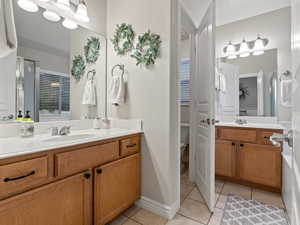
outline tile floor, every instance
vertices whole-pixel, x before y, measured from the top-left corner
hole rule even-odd
[[[212,216],[205,204],[203,199],[197,188],[193,183],[189,182],[187,175],[182,175],[181,180],[181,208],[173,220],[169,221],[159,216],[140,208],[134,206],[128,210],[118,218],[108,225],[220,225],[223,213],[223,211],[228,194],[234,194],[249,199],[254,199],[263,203],[269,204],[283,208],[284,208],[284,205],[280,195],[244,186],[216,180],[216,198],[217,198],[215,211]]]

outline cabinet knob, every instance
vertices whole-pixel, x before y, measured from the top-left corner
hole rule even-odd
[[[240,147],[244,147],[244,144],[240,144]]]
[[[84,173],[84,177],[87,179],[90,179],[91,175],[90,173],[86,173],[85,175]]]
[[[236,143],[232,142],[232,146],[235,146],[235,144]]]
[[[97,169],[96,172],[98,174],[102,174],[103,170],[102,172],[102,169]]]

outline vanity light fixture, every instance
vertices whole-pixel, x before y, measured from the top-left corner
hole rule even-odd
[[[259,36],[258,36],[254,43],[253,54],[254,55],[256,56],[264,54],[264,47],[265,47],[263,39]]]
[[[245,39],[244,39],[242,43],[240,45],[239,56],[243,58],[243,57],[247,57],[250,56],[250,51],[249,46]]]
[[[56,13],[52,11],[48,10],[47,10],[43,12],[43,17],[48,20],[52,22],[58,22],[60,20],[60,16]]]
[[[89,22],[90,20],[88,16],[87,7],[85,2],[83,1],[85,0],[80,0],[79,5],[78,3],[77,9],[75,15],[76,19],[77,19],[82,22]]]
[[[70,0],[57,0],[56,4],[58,8],[63,9],[61,10],[69,11],[71,10],[70,5]]]
[[[41,2],[49,2],[51,0],[38,0]]]
[[[232,43],[231,41],[230,41],[226,48],[226,54],[228,59],[236,59],[237,57],[236,52],[236,48]]]
[[[19,7],[28,12],[36,12],[40,9],[39,8],[32,0],[18,0],[18,2],[17,2],[19,6]]]
[[[66,17],[62,23],[62,25],[68,29],[74,30],[78,28],[78,24],[72,20],[71,20],[67,18]]]

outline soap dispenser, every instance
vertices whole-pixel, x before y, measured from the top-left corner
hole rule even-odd
[[[19,109],[18,114],[16,120],[18,121],[22,121],[23,119],[22,111],[20,110]]]

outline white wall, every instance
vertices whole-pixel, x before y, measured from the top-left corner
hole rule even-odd
[[[266,49],[278,49],[278,70],[279,74],[291,69],[291,24],[290,20],[291,20],[290,8],[288,7],[282,9],[247,19],[235,22],[221,26],[217,27],[216,32],[216,57],[223,56],[223,48],[230,40],[234,43],[240,43],[244,37],[248,40],[252,40],[256,39],[258,33],[265,37],[270,41]],[[278,118],[282,121],[287,121],[291,120],[291,112],[290,108],[286,108],[280,105],[279,106],[279,113]]]
[[[108,71],[110,71],[114,65],[120,63],[125,65],[127,84],[128,85],[126,104],[116,107],[109,104],[109,116],[123,118],[138,118],[143,120],[144,136],[142,150],[142,196],[149,198],[162,204],[170,205],[174,203],[177,194],[174,185],[174,175],[176,171],[173,164],[178,163],[174,158],[176,148],[171,148],[172,144],[177,143],[176,130],[179,125],[179,115],[178,111],[179,107],[176,100],[171,101],[171,98],[176,98],[179,91],[174,89],[177,80],[176,73],[171,71],[176,68],[176,64],[172,69],[171,65],[171,39],[173,38],[171,34],[171,1],[176,2],[171,0],[132,0],[129,4],[135,7],[129,7],[128,2],[123,0],[109,0],[107,4],[107,29],[108,39],[112,38],[117,24],[126,23],[131,24],[138,35],[150,29],[151,31],[161,35],[162,42],[161,51],[161,55],[154,66],[147,69],[140,66],[136,66],[136,61],[129,56],[117,56],[110,41],[108,51]],[[172,50],[176,50],[176,45]],[[108,77],[110,82],[110,74]]]

